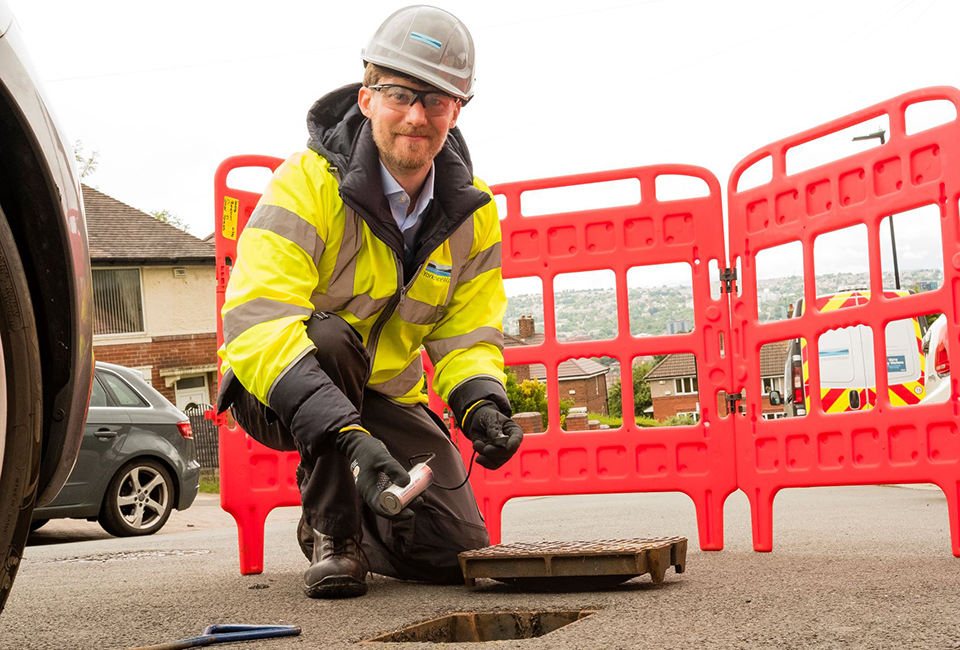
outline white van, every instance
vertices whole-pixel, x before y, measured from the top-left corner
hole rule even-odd
[[[876,403],[876,378],[872,328],[862,325],[827,331],[819,339],[820,385],[821,406],[824,412],[833,413],[872,409]],[[886,328],[886,360],[890,403],[901,406],[919,403],[925,393],[924,358],[922,347],[923,329],[919,318],[908,318],[889,323]],[[790,342],[784,374],[786,393],[783,397],[783,407],[787,416],[805,415],[810,410],[809,370],[806,339],[796,339]],[[869,300],[870,292],[857,290],[828,295],[817,298],[817,310],[822,312],[862,305]],[[798,317],[805,312],[802,298],[794,307],[793,316]],[[885,296],[889,298],[909,295],[904,291],[886,291]]]

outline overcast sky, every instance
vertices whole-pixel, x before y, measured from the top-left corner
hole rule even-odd
[[[504,2],[455,1],[441,3],[470,27],[478,50],[477,95],[461,114],[460,125],[471,149],[476,174],[492,183],[661,163],[690,163],[711,169],[723,188],[735,163],[760,146],[907,91],[931,85],[960,85],[960,49],[957,44],[960,3],[953,0],[807,0],[803,2],[691,0]],[[139,210],[171,210],[200,238],[213,231],[213,175],[218,164],[229,155],[252,153],[284,157],[306,146],[305,114],[314,100],[333,89],[361,78],[360,50],[381,21],[404,2],[234,1],[140,2],[10,0],[52,107],[71,141],[99,154],[99,168],[86,182]]]

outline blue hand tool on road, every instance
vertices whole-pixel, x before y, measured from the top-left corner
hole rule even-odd
[[[239,625],[227,624],[225,625],[210,625],[204,631],[202,636],[189,639],[156,645],[132,648],[128,650],[180,650],[201,647],[219,643],[223,643],[290,636],[298,636],[302,629],[298,626],[268,625]]]

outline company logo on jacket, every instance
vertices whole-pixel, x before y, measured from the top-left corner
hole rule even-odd
[[[449,283],[451,276],[452,266],[441,265],[431,260],[427,264],[425,270],[425,275],[431,279],[440,282]]]

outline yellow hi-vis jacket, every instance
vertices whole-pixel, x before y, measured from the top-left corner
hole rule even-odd
[[[305,321],[316,311],[335,312],[357,330],[370,354],[372,366],[368,387],[402,403],[426,402],[420,349],[423,345],[435,367],[434,390],[453,407],[451,393],[475,378],[486,388],[464,391],[465,399],[455,400],[457,418],[476,399],[493,399],[506,410],[510,409],[503,390],[502,321],[506,306],[501,271],[501,234],[495,204],[486,185],[469,172],[469,157],[460,152],[459,132],[453,133],[435,160],[435,197],[418,234],[420,246],[405,278],[402,237],[386,206],[379,180],[378,154],[368,126],[349,111],[343,122],[321,132],[313,125],[310,150],[291,156],[277,169],[241,235],[223,309],[224,344],[219,351],[224,375],[230,369],[245,388],[268,406],[292,400],[275,400],[275,391],[287,372],[317,349],[306,333]],[[334,102],[349,107],[343,96],[355,102],[355,86],[332,93]],[[347,155],[333,148],[351,142]],[[281,421],[293,417],[278,411]],[[341,426],[343,421],[323,424]]]

